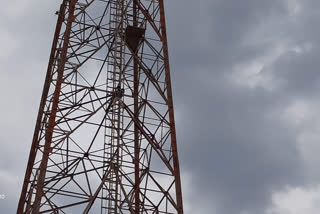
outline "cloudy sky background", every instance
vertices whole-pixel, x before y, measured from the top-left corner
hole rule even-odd
[[[309,0],[167,0],[166,11],[174,97],[184,197],[185,213],[204,214],[314,214],[319,212],[320,206],[320,133],[320,27],[320,0]],[[20,193],[47,65],[56,19],[55,12],[60,5],[60,0],[0,0],[0,101],[0,193],[7,197],[0,201],[1,213],[15,213],[18,199]]]

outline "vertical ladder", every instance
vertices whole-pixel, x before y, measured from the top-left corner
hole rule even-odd
[[[104,148],[105,165],[104,170],[109,169],[109,171],[105,186],[102,191],[103,199],[101,209],[101,214],[116,214],[120,213],[119,209],[121,200],[121,190],[119,184],[121,181],[121,176],[117,169],[121,169],[122,162],[121,135],[123,127],[123,110],[120,103],[118,102],[113,102],[106,120],[105,139],[105,150]],[[123,89],[122,76],[122,71],[124,67],[124,44],[121,37],[124,31],[124,10],[125,0],[110,0],[110,24],[110,35],[114,38],[110,41],[113,41],[110,48],[111,54],[108,60],[107,90],[111,95],[116,89],[118,85]]]

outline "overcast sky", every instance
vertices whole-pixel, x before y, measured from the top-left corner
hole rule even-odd
[[[185,214],[314,214],[319,212],[320,206],[320,110],[320,0],[165,0],[173,89],[176,116],[185,210]],[[0,0],[0,131],[0,195],[5,195],[6,199],[0,199],[1,213],[15,213],[25,170],[47,65],[56,21],[55,11],[59,8],[60,0]]]

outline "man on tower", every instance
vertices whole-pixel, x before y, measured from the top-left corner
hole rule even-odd
[[[115,105],[117,101],[118,102],[119,102],[121,108],[123,106],[122,99],[122,98],[124,94],[124,89],[122,89],[120,85],[118,85],[113,93],[113,100],[112,105]]]

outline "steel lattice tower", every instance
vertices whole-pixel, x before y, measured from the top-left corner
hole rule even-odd
[[[31,148],[17,213],[55,213],[65,213],[69,214],[90,213],[116,214],[121,213],[175,213],[182,214],[183,210],[172,95],[163,0],[63,0],[59,11],[57,11],[58,19]]]

